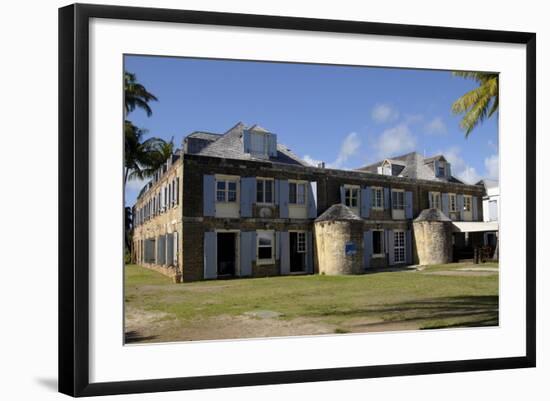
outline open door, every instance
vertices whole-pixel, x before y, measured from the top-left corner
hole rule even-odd
[[[304,272],[306,265],[306,232],[289,232],[290,244],[290,272]]]
[[[235,275],[236,269],[236,233],[227,233],[217,232],[217,267],[218,277],[230,277]]]

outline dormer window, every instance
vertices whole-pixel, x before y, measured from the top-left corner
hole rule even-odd
[[[391,176],[392,174],[392,164],[386,161],[382,165],[378,167],[378,174],[386,175]]]
[[[438,177],[441,177],[445,176],[445,167],[440,165],[438,167]]]
[[[268,137],[266,134],[262,133],[251,132],[250,137],[251,138],[250,145],[250,153],[258,155],[267,156],[268,152]]]
[[[265,158],[277,156],[277,142],[276,135],[261,128],[253,128],[244,131],[243,140],[244,151],[256,157]]]

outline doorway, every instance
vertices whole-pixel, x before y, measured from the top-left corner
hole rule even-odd
[[[223,276],[227,277],[234,276],[236,269],[236,233],[230,232],[226,233],[218,232],[217,235],[217,271],[218,277]]]
[[[306,232],[289,232],[290,240],[290,272],[304,272],[305,270],[306,242]]]

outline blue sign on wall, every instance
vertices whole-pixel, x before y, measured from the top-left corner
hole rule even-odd
[[[347,256],[351,256],[356,254],[357,252],[357,248],[355,243],[353,242],[347,242],[345,245],[345,255]]]

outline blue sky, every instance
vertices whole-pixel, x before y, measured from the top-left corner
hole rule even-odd
[[[470,183],[482,178],[498,179],[498,127],[496,115],[479,126],[466,139],[459,127],[460,116],[452,115],[450,108],[453,101],[475,86],[475,82],[452,76],[449,71],[440,71],[257,62],[194,59],[140,56],[125,56],[125,69],[137,75],[137,79],[158,98],[158,102],[152,102],[153,115],[149,117],[138,109],[127,116],[135,125],[148,130],[149,135],[174,140],[179,147],[184,137],[195,130],[223,133],[239,121],[249,125],[258,124],[277,134],[279,142],[283,143],[299,156],[311,161],[324,161],[331,167],[348,169],[357,167],[385,158],[415,150],[428,156],[442,152],[452,164],[453,174]],[[128,184],[126,190],[126,203],[132,205],[143,182],[135,181]]]

